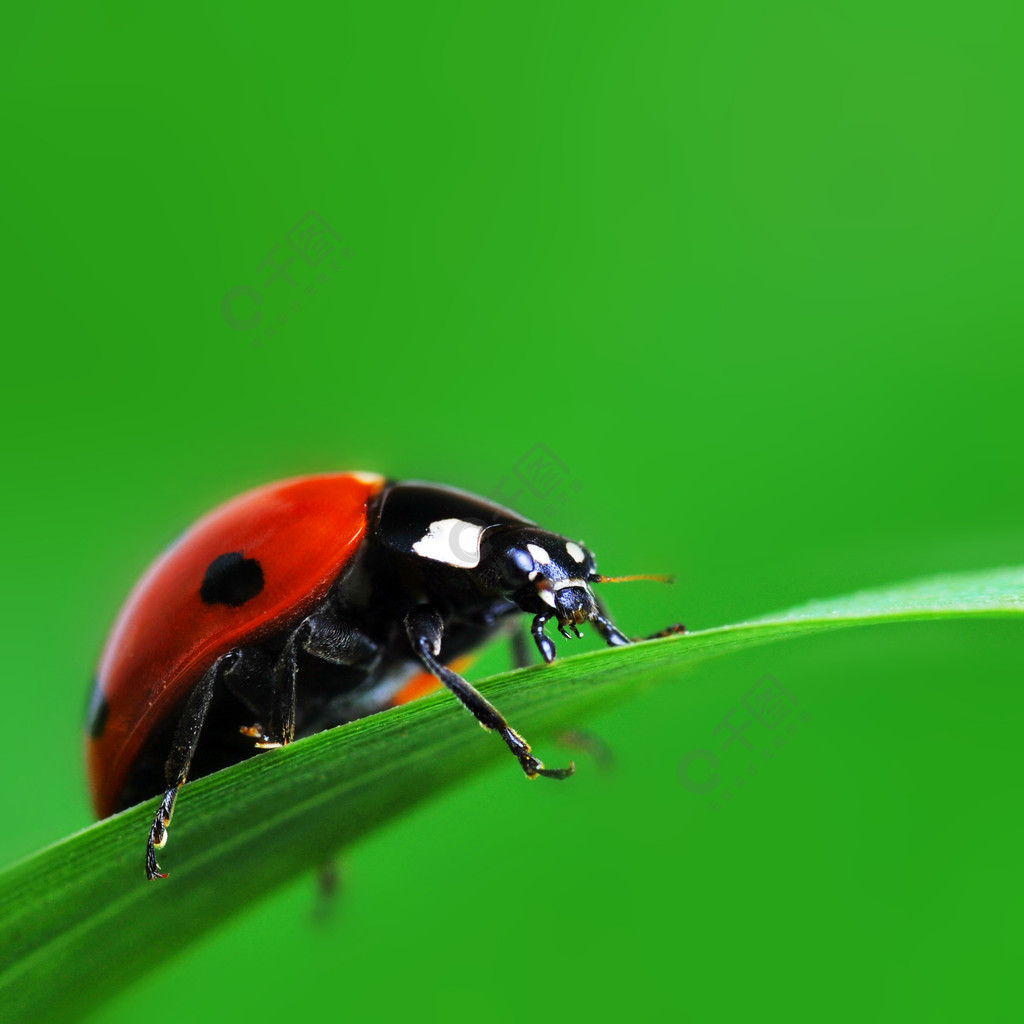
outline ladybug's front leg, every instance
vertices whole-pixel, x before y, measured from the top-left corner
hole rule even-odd
[[[548,769],[531,754],[529,745],[507,722],[498,710],[492,705],[469,683],[439,660],[443,630],[443,617],[433,608],[422,606],[412,610],[406,617],[405,626],[411,645],[424,666],[450,690],[485,729],[498,732],[530,779],[540,775],[564,780],[576,770],[571,762],[567,769]]]
[[[624,635],[611,621],[602,603],[595,600],[598,611],[592,620],[598,632],[609,646],[619,646],[641,641],[658,639],[678,634],[685,633],[685,626],[680,623],[674,624],[647,637],[641,638],[630,638]]]
[[[240,651],[232,651],[219,658],[203,676],[190,693],[175,732],[171,752],[165,765],[166,790],[157,811],[148,836],[145,867],[147,879],[164,878],[156,859],[155,851],[165,845],[178,789],[185,783],[198,741],[218,680],[222,673],[240,657]]]

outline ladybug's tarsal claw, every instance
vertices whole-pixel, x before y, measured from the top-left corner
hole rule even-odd
[[[536,770],[538,775],[546,777],[560,780],[568,778],[574,774],[575,770],[575,763],[571,761],[568,767],[563,769],[549,769],[539,766]]]
[[[147,844],[145,871],[148,880],[167,877],[165,873],[161,872],[157,862],[155,850],[164,846],[167,836],[166,829],[158,819],[152,826]]]
[[[511,751],[517,758],[525,774],[531,779],[541,776],[557,779],[565,779],[572,775],[576,769],[573,761],[566,769],[549,769],[544,767],[543,763],[531,754],[529,744],[511,728],[507,728],[502,733],[503,738]]]
[[[259,749],[275,749],[286,745],[290,741],[285,737],[281,736],[277,737],[265,734],[260,736],[254,746]]]
[[[246,726],[240,727],[240,734],[256,739],[255,747],[259,749],[274,749],[288,744],[288,739],[283,737],[277,738],[273,737],[266,732],[260,724],[250,726]]]
[[[168,837],[167,830],[170,824],[176,798],[178,786],[174,786],[166,791],[157,810],[148,836],[146,856],[146,877],[150,880],[168,877],[160,869],[156,859],[155,851],[164,847]]]
[[[154,854],[147,850],[146,867],[146,878],[150,881],[158,879],[164,879],[168,877],[166,873],[161,872]]]

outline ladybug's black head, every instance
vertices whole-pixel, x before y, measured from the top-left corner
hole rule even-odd
[[[481,541],[479,575],[489,588],[499,592],[526,612],[557,617],[560,630],[576,626],[595,617],[599,611],[589,585],[599,579],[593,555],[579,544],[556,534],[520,524],[492,526],[484,532]]]

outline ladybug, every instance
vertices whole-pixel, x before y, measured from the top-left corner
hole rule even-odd
[[[484,728],[498,733],[528,777],[567,778],[575,768],[546,768],[503,715],[455,670],[466,654],[509,626],[518,611],[532,616],[531,634],[546,663],[557,653],[544,628],[552,619],[567,639],[588,621],[610,646],[632,643],[611,621],[590,586],[620,579],[598,575],[593,555],[580,543],[547,531],[509,509],[456,489],[420,482],[396,482],[367,473],[334,473],[300,477],[266,485],[235,498],[201,518],[147,570],[117,617],[100,660],[87,716],[86,755],[93,805],[101,818],[163,792],[147,839],[145,877],[163,878],[154,852],[164,846],[178,790],[186,782],[297,738],[403,703],[444,684]],[[678,624],[654,636],[684,631]]]

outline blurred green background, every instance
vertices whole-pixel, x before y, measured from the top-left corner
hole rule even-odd
[[[814,598],[934,572],[1024,563],[1021,458],[1021,90],[1019,5],[1003,2],[425,5],[222,5],[151,11],[129,3],[47,4],[8,13],[3,83],[6,315],[3,377],[5,714],[0,861],[5,864],[89,823],[78,738],[88,681],[107,627],[135,577],[164,545],[210,505],[263,481],[312,470],[364,468],[491,492],[541,443],[564,464],[558,498],[524,490],[519,510],[591,545],[604,572],[673,571],[678,585],[631,584],[607,595],[626,632],[724,624]],[[693,1020],[1011,1020],[1022,933],[1020,786],[1022,629],[1012,622],[879,628],[794,642],[719,661],[586,725],[615,751],[616,768],[603,772],[584,754],[571,783],[527,785],[509,762],[373,835],[344,857],[345,887],[331,922],[314,924],[311,879],[264,897],[236,878],[241,915],[97,1012],[96,1022],[239,1016],[569,1020],[674,1014]],[[680,785],[680,759],[703,747],[765,672],[787,687],[802,715],[798,729],[725,800]],[[297,282],[289,315],[269,261],[287,261]],[[550,763],[568,755],[550,738],[535,743]]]

